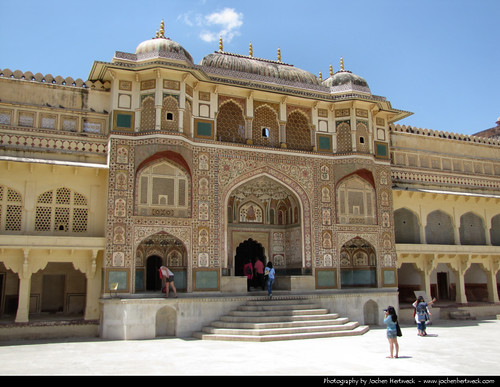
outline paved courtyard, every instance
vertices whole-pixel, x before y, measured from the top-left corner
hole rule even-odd
[[[422,375],[439,376],[500,376],[500,319],[471,321],[439,321],[428,328],[429,337],[417,337],[415,325],[402,326],[404,336],[400,338],[400,359],[388,359],[388,345],[383,328],[373,328],[363,336],[256,343],[170,338],[138,341],[105,341],[98,339],[53,342],[37,341],[0,342],[0,375],[143,375],[214,376],[271,375],[334,376],[338,375],[369,376],[418,376]]]

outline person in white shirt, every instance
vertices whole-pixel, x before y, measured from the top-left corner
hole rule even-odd
[[[165,279],[165,283],[164,288],[165,288],[166,298],[170,297],[169,296],[169,288],[171,287],[174,293],[174,297],[177,298],[177,293],[176,288],[174,282],[174,274],[165,266],[161,266],[160,269],[160,277]]]

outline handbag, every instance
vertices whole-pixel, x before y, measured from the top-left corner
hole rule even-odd
[[[396,326],[397,336],[400,337],[402,336],[402,332],[398,322],[397,321]]]

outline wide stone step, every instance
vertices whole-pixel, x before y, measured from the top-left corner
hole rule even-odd
[[[223,316],[208,327],[204,327],[202,331],[193,333],[194,338],[209,340],[271,341],[314,338],[364,334],[370,328],[366,326],[360,327],[358,322],[351,322],[345,317],[340,318],[337,313],[330,313],[328,309],[322,308],[318,304],[306,299],[290,299],[270,299],[252,300]]]
[[[361,335],[365,333],[369,330],[369,326],[359,326],[351,330],[328,331],[284,334],[276,335],[266,335],[262,336],[248,335],[218,335],[201,332],[195,332],[193,336],[200,339],[207,340],[216,340],[239,341],[266,342],[270,341],[291,340],[322,338],[345,336],[350,336]]]
[[[349,318],[336,318],[332,319],[321,320],[315,319],[314,320],[310,319],[295,321],[290,321],[286,322],[281,320],[276,322],[250,322],[246,321],[242,322],[228,321],[216,321],[212,323],[212,326],[219,328],[227,328],[250,329],[262,329],[285,328],[299,327],[318,326],[327,326],[345,324],[349,322]]]
[[[295,334],[299,334],[313,332],[326,332],[344,330],[352,330],[360,325],[356,322],[350,322],[348,323],[342,324],[314,326],[315,325],[300,327],[267,328],[262,329],[258,328],[243,329],[235,328],[219,328],[211,326],[203,328],[202,331],[206,333],[229,335],[250,335],[255,336],[274,335]]]
[[[299,305],[308,305],[312,304],[312,301],[308,299],[292,298],[276,298],[270,299],[266,297],[258,299],[248,301],[244,304],[248,306],[273,305],[294,305],[292,306]]]
[[[266,311],[295,310],[302,310],[317,309],[321,309],[320,305],[314,304],[300,304],[296,305],[286,304],[281,305],[277,303],[271,304],[266,304],[262,303],[262,304],[251,305],[247,305],[239,306],[236,310],[243,311]]]
[[[224,321],[243,322],[251,322],[255,323],[264,322],[276,322],[280,321],[284,322],[313,320],[325,320],[334,319],[338,318],[338,314],[320,313],[322,314],[310,314],[306,313],[296,314],[282,314],[284,313],[277,314],[264,313],[260,314],[254,314],[250,315],[246,314],[230,314],[220,317],[220,320]]]
[[[255,316],[288,316],[311,315],[323,315],[328,314],[328,310],[322,308],[320,309],[280,309],[258,310],[235,310],[228,313],[228,315],[235,316],[244,316],[248,317]]]

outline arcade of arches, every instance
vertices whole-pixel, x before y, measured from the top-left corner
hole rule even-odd
[[[499,302],[500,260],[495,246],[500,246],[500,216],[491,204],[491,197],[477,197],[473,200],[454,196],[453,206],[442,201],[446,195],[420,193],[416,195],[409,192],[397,191],[396,202],[405,203],[394,211],[395,239],[398,257],[398,277],[399,299],[401,304],[407,304],[414,300],[414,291],[425,291],[430,297],[435,297],[441,302],[458,303],[462,304],[470,303]]]

